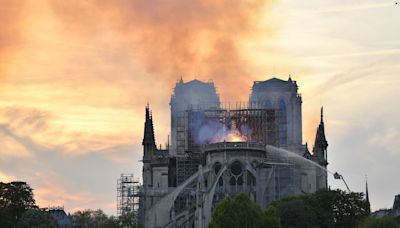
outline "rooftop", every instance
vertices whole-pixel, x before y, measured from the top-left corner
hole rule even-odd
[[[216,143],[208,144],[204,147],[205,152],[212,152],[230,150],[244,150],[242,149],[249,150],[254,150],[261,151],[265,152],[265,144],[261,143],[253,142],[228,142],[224,141],[226,142],[220,142]]]

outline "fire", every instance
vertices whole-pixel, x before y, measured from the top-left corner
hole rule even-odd
[[[240,142],[247,141],[247,136],[243,135],[241,135],[241,133],[236,129],[234,130],[228,134],[226,136],[224,140],[226,141],[235,142]]]
[[[217,131],[214,136],[210,141],[210,143],[225,142],[223,141],[234,142],[243,142],[248,141],[248,137],[246,134],[242,134],[240,130],[234,127],[232,127],[229,129],[224,128]]]

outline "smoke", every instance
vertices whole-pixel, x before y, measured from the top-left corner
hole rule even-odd
[[[234,120],[228,120],[224,123],[208,118],[202,113],[197,113],[197,115],[193,115],[191,122],[190,129],[191,134],[193,139],[195,143],[200,145],[204,144],[220,142],[227,141],[247,141],[250,137],[251,133],[251,129],[246,125],[242,125],[238,128]]]
[[[4,82],[3,81],[6,75],[5,72],[9,66],[21,43],[21,34],[23,27],[23,17],[22,17],[25,4],[25,1],[2,0],[0,3],[1,4],[0,13],[1,28],[0,31],[0,82]]]
[[[120,42],[129,47],[123,51],[135,53],[135,61],[143,65],[153,79],[162,81],[170,86],[181,75],[204,80],[213,79],[220,85],[230,83],[230,89],[224,92],[224,96],[236,98],[241,94],[236,91],[250,88],[253,77],[249,71],[249,62],[245,58],[243,43],[258,39],[266,34],[272,34],[271,28],[264,27],[259,29],[260,24],[265,18],[274,1],[270,0],[222,0],[218,1],[206,0],[195,0],[191,1],[179,0],[166,1],[160,0],[149,0],[145,1],[135,0],[107,1],[93,0],[86,1],[50,1],[51,8],[62,22],[67,30],[82,36],[102,35],[106,31],[111,31],[121,38]],[[249,79],[244,82],[239,81],[239,77]]]

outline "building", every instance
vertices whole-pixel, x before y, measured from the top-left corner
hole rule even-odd
[[[49,207],[47,210],[50,215],[54,218],[60,228],[72,228],[73,226],[73,222],[71,216],[66,214],[63,207]]]
[[[300,94],[298,94],[298,87],[296,81],[292,81],[290,77],[289,77],[288,81],[286,81],[275,78],[265,81],[258,81],[254,82],[250,99],[250,105],[253,106],[270,109],[273,108],[279,112],[279,146],[282,148],[287,148],[292,151],[299,152],[304,150],[304,145],[302,145],[302,112],[301,108],[302,100]]]
[[[213,206],[226,196],[232,196],[240,192],[245,192],[264,209],[271,202],[282,198],[327,188],[327,148],[322,109],[321,110],[321,121],[318,127],[312,155],[306,145],[302,143],[302,130],[301,97],[298,93],[297,83],[290,78],[286,81],[274,78],[260,82],[254,82],[248,104],[239,104],[233,107],[221,103],[213,83],[194,80],[186,83],[181,80],[177,83],[171,98],[171,144],[164,150],[156,147],[152,115],[149,105],[145,110],[145,120],[143,144],[143,184],[140,194],[139,216],[146,227],[206,227],[211,217]]]
[[[378,218],[387,216],[392,217],[400,217],[400,194],[396,195],[394,200],[393,207],[390,209],[381,209],[376,211],[372,213],[372,216],[378,217],[380,217]]]

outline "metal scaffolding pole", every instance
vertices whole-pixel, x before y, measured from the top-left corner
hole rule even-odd
[[[134,180],[134,175],[132,174],[121,174],[121,175],[117,182],[117,214],[118,216],[123,215],[128,213],[132,213],[136,216],[138,215],[139,203],[139,196],[140,186],[139,182]]]

